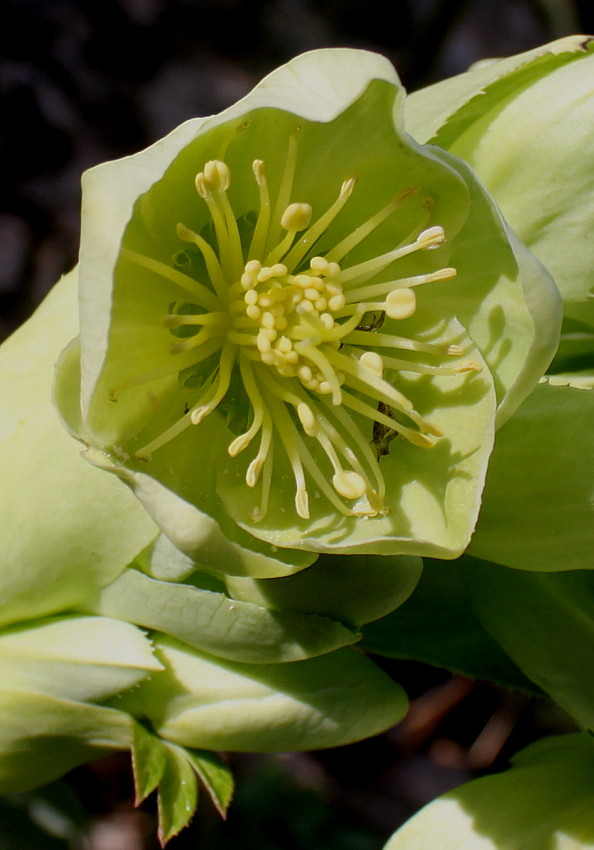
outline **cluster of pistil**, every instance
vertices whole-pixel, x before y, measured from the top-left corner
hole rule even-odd
[[[233,375],[239,373],[249,411],[248,426],[227,448],[233,458],[257,442],[244,479],[249,487],[261,486],[259,504],[253,511],[255,521],[266,517],[273,482],[274,454],[282,447],[294,477],[296,514],[305,519],[310,517],[309,494],[312,481],[317,492],[346,516],[375,516],[386,512],[385,486],[377,455],[362,429],[367,420],[370,435],[376,425],[421,447],[432,447],[442,432],[418,413],[413,404],[385,378],[386,371],[403,370],[425,374],[455,374],[480,368],[474,361],[459,360],[462,350],[458,345],[436,345],[381,332],[381,326],[369,329],[363,319],[369,313],[399,320],[413,315],[416,309],[416,286],[455,277],[456,269],[448,268],[404,279],[372,282],[379,274],[401,256],[438,247],[445,239],[443,228],[420,226],[407,242],[384,254],[344,268],[343,259],[416,192],[407,188],[323,256],[312,256],[312,247],[350,199],[357,180],[346,179],[334,203],[315,220],[309,203],[289,203],[296,162],[296,144],[292,135],[276,202],[273,206],[263,160],[254,161],[253,170],[259,193],[259,211],[249,247],[244,253],[236,219],[227,194],[231,177],[229,167],[220,160],[209,161],[195,179],[197,191],[208,207],[216,236],[217,248],[182,223],[177,228],[179,238],[199,248],[210,280],[206,284],[155,260],[127,250],[126,257],[174,282],[192,296],[193,311],[166,315],[162,324],[172,332],[181,327],[193,334],[170,344],[171,361],[159,375],[182,370],[175,360],[183,353],[184,368],[195,367],[218,352],[218,366],[205,376],[200,395],[186,414],[135,454],[146,459],[188,427],[197,425],[216,410],[228,393]],[[454,358],[444,366],[391,356],[397,350]],[[134,378],[127,386],[149,382],[155,373]]]

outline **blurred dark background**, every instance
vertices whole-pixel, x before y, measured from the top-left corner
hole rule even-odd
[[[477,59],[513,54],[574,32],[594,32],[594,2],[587,0],[258,0],[0,0],[0,338],[26,318],[58,277],[76,263],[79,232],[80,175],[87,167],[140,150],[188,118],[217,112],[243,95],[269,71],[303,51],[326,46],[353,46],[378,51],[392,60],[409,91],[464,70]],[[261,850],[378,850],[390,833],[420,805],[467,778],[505,766],[509,755],[544,732],[566,731],[567,720],[538,699],[506,692],[410,662],[387,664],[415,702],[406,723],[381,738],[326,753],[272,757],[236,757],[233,762],[240,784],[228,823],[222,826],[205,800],[194,826],[172,842],[171,850],[227,850],[240,845]],[[156,847],[154,803],[133,811],[129,763],[123,755],[77,770],[59,787],[0,802],[0,850],[79,848],[86,850],[151,850]]]

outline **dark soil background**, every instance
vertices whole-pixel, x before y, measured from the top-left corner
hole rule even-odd
[[[269,71],[303,51],[326,46],[351,46],[378,51],[394,62],[408,91],[464,70],[477,59],[513,54],[567,34],[594,31],[594,3],[585,0],[224,0],[0,0],[0,338],[24,321],[58,277],[76,263],[79,232],[80,175],[87,167],[140,150],[188,118],[217,112],[245,94]],[[473,776],[504,767],[510,754],[542,734],[568,730],[568,721],[545,703],[409,662],[390,662],[387,666],[413,698],[411,714],[401,726],[371,741],[322,753],[260,757],[232,757],[239,787],[226,825],[221,823],[205,798],[193,825],[168,845],[174,850],[230,850],[238,845],[261,850],[378,850],[392,831],[426,801]],[[64,783],[38,794],[9,798],[0,805],[0,850],[50,850],[67,847],[88,850],[152,850],[157,847],[154,803],[134,811],[128,758],[117,756],[74,771]]]

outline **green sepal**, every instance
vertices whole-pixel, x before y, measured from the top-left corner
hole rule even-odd
[[[529,692],[540,692],[536,686],[516,665],[485,628],[473,607],[471,594],[460,561],[448,562],[424,559],[423,575],[413,595],[399,608],[389,615],[364,627],[360,647],[366,651],[388,657],[420,661],[472,678],[484,679]]]
[[[214,805],[221,817],[225,818],[233,795],[234,787],[233,776],[228,766],[217,753],[205,750],[196,750],[184,749],[185,756],[194,769],[197,775],[209,794]]]
[[[91,606],[93,613],[119,618],[170,635],[214,656],[252,664],[296,661],[322,654],[353,643],[359,639],[358,633],[329,618],[310,613],[272,612],[261,606],[229,598],[223,594],[186,584],[157,581],[134,569],[128,569],[111,585],[101,592]]]
[[[421,141],[431,141],[467,161],[492,193],[509,223],[523,241],[551,272],[562,294],[566,316],[594,328],[591,269],[593,260],[591,245],[592,197],[593,182],[589,164],[594,143],[592,66],[594,61],[594,40],[587,36],[572,36],[516,56],[484,65],[422,91],[407,100],[407,118],[413,135]]]
[[[194,813],[198,797],[197,778],[204,785],[220,815],[225,817],[233,792],[234,783],[231,771],[216,752],[190,750],[175,746],[157,737],[139,723],[133,721],[132,747],[131,745],[136,799],[137,806],[158,787],[159,834],[163,844],[185,827]]]
[[[165,766],[158,788],[157,804],[158,808],[158,835],[160,843],[164,846],[188,824],[195,812],[198,801],[198,779],[182,748],[167,743],[164,744]]]
[[[138,805],[156,789],[162,779],[166,765],[165,749],[161,740],[152,734],[140,722],[132,721],[132,734],[131,753],[135,792],[135,804]]]
[[[408,97],[405,104],[406,122],[407,129],[416,140],[422,143],[433,143],[448,147],[448,143],[456,139],[478,118],[494,107],[510,93],[517,92],[554,69],[581,58],[587,51],[591,40],[588,36],[572,35],[507,58],[478,63],[465,72],[415,92]]]
[[[485,626],[499,644],[529,678],[547,693],[583,727],[594,730],[594,678],[590,675],[594,662],[594,571],[573,571],[557,573],[538,573],[511,569],[465,556],[461,561],[471,594],[472,603]]]
[[[592,460],[594,453],[594,391],[586,388],[591,384],[591,375],[576,375],[562,379],[553,377],[539,385],[507,424],[499,431],[489,466],[481,510],[469,552],[477,557],[525,570],[552,571],[594,569],[594,504],[592,500]]]
[[[569,735],[537,742],[516,755],[511,769],[497,775],[481,778],[461,786],[432,802],[406,823],[385,845],[384,850],[528,850],[590,850],[594,845],[594,743],[588,735]]]

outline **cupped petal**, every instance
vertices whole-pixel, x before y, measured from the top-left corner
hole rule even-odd
[[[27,323],[1,346],[0,353],[0,455],[2,467],[0,542],[2,562],[0,569],[0,623],[6,623],[52,613],[77,604],[96,588],[113,580],[124,567],[157,534],[157,529],[127,489],[116,481],[80,461],[80,445],[64,432],[50,398],[54,362],[61,350],[77,331],[77,300],[76,277],[74,273],[62,279]]]
[[[118,701],[118,705],[149,718],[156,732],[164,739],[186,747],[242,751],[265,752],[312,749],[342,745],[380,732],[399,721],[406,710],[407,702],[403,690],[364,656],[353,649],[341,649],[324,656],[295,663],[250,665],[226,662],[204,654],[170,638],[157,638],[158,656],[167,669]]]

